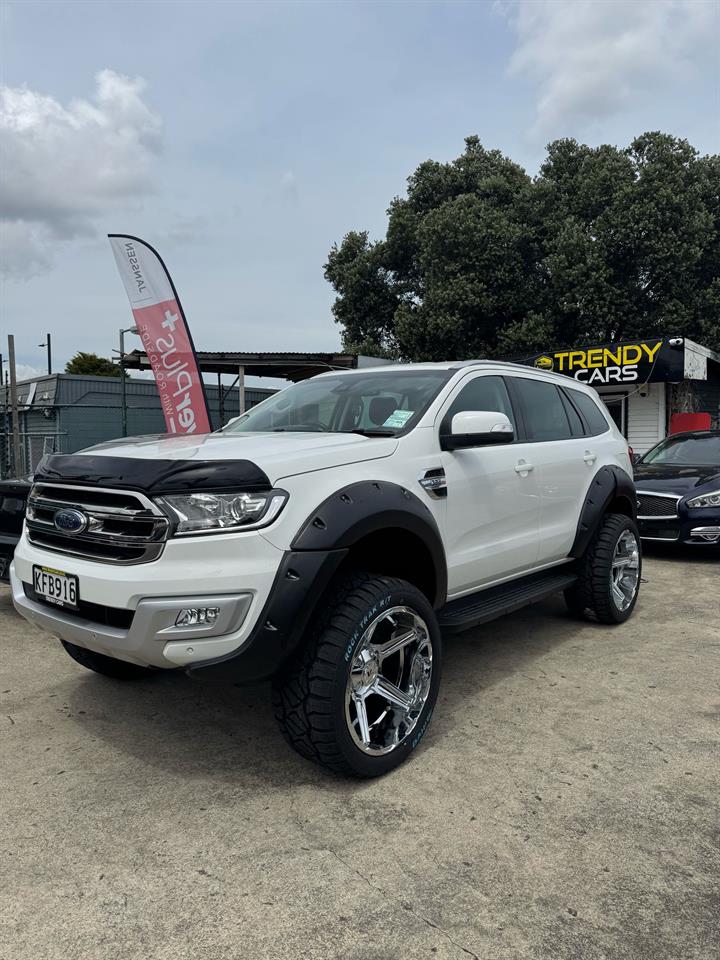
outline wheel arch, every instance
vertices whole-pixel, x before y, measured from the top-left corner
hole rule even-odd
[[[581,511],[574,542],[570,552],[570,557],[577,558],[582,556],[606,514],[611,513],[620,513],[630,517],[634,522],[637,518],[637,497],[633,480],[623,469],[613,465],[605,465],[598,470],[591,483]]]
[[[442,606],[447,598],[447,566],[441,535],[430,509],[414,494],[400,485],[384,481],[361,481],[339,490],[318,506],[302,525],[291,546],[292,550],[346,550],[344,565],[366,569],[370,572],[400,577],[412,583],[422,591],[435,608]]]

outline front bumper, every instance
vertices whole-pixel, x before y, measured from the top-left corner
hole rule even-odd
[[[639,519],[638,523],[641,539],[674,542],[697,546],[720,544],[720,511],[705,509],[686,510],[681,505],[679,517],[667,519]]]
[[[19,537],[18,536],[0,535],[0,581],[9,581],[9,570]]]
[[[141,599],[134,612],[130,626],[125,630],[103,624],[33,599],[27,595],[25,584],[19,579],[11,565],[10,575],[14,607],[21,615],[45,631],[71,643],[111,657],[146,666],[169,668],[184,666],[201,657],[205,659],[227,649],[228,644],[238,645],[240,632],[252,602],[252,593],[243,593],[223,596],[194,594],[182,597]],[[179,627],[174,624],[181,608],[215,606],[219,612],[214,625],[206,627]]]
[[[12,600],[19,613],[48,633],[75,644],[112,657],[143,665],[170,669],[189,666],[237,653],[246,643],[261,610],[265,606],[284,553],[257,533],[169,541],[161,558],[150,564],[121,566],[92,561],[38,548],[22,536],[11,569]],[[77,614],[32,598],[32,569],[35,565],[55,567],[78,577],[81,611]],[[219,607],[218,619],[212,626],[176,628],[175,621],[181,608],[208,606]],[[113,624],[116,619],[100,616],[105,611],[123,615],[123,628]]]

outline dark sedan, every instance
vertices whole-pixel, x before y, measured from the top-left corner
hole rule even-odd
[[[27,500],[31,485],[28,480],[0,480],[0,579],[8,579],[10,562],[21,533],[26,509]]]
[[[641,537],[648,540],[676,541],[688,544],[703,545],[720,545],[720,430],[681,433],[670,436],[655,446],[634,465],[634,470],[638,501],[638,520]]]

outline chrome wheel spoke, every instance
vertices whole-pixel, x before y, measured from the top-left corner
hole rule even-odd
[[[418,633],[416,629],[412,629],[402,633],[396,637],[392,637],[390,640],[383,644],[375,645],[381,664],[384,659],[403,649],[418,638]]]
[[[627,599],[624,593],[618,586],[616,583],[613,583],[612,588],[612,592],[616,602],[619,608],[623,609]]]
[[[395,706],[407,713],[412,703],[411,697],[406,694],[383,676],[379,676],[371,688],[371,692],[380,696]]]
[[[370,726],[368,722],[368,718],[365,700],[362,696],[354,695],[353,700],[355,707],[358,730],[360,737],[365,744],[369,746],[371,742]]]

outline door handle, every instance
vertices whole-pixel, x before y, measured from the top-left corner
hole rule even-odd
[[[519,474],[523,474],[531,472],[535,468],[532,464],[522,460],[516,464],[514,468],[515,472]]]
[[[586,450],[583,458],[585,463],[591,465],[595,463],[597,459],[597,455],[593,454],[590,450]]]

